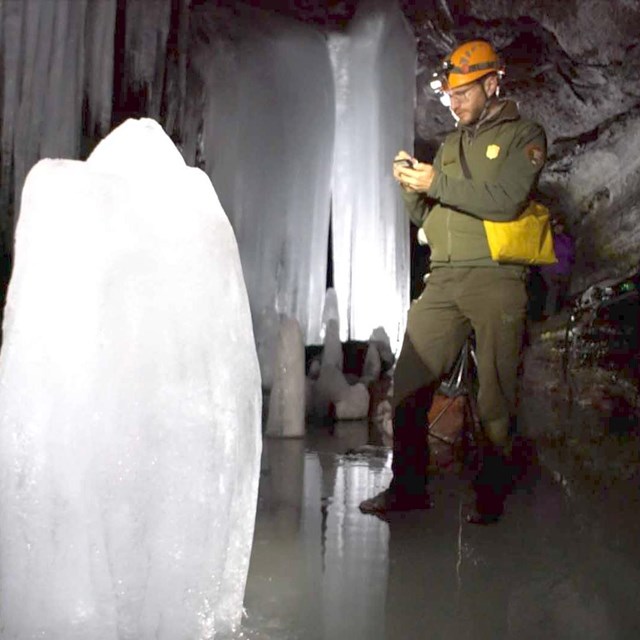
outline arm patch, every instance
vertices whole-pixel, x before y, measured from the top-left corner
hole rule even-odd
[[[535,143],[531,143],[526,146],[524,150],[526,155],[528,159],[531,164],[537,167],[541,167],[544,163],[545,159],[545,153],[543,148],[539,145]]]

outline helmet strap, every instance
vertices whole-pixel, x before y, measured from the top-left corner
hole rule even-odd
[[[480,81],[481,87],[485,97],[485,103],[483,108],[475,124],[474,129],[477,132],[478,128],[487,116],[491,108],[498,100],[497,90],[494,95],[490,96],[488,95],[481,78]]]

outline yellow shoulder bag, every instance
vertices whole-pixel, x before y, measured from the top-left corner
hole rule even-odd
[[[557,262],[553,245],[553,239],[548,208],[543,205],[532,200],[518,218],[512,221],[505,222],[483,221],[492,259],[498,262],[532,265],[543,265]]]

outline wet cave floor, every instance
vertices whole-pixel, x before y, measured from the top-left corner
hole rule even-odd
[[[459,473],[440,473],[431,484],[435,505],[431,511],[396,514],[387,521],[359,513],[358,503],[386,487],[390,478],[390,453],[377,445],[379,439],[366,422],[343,422],[331,429],[309,425],[305,439],[287,440],[265,439],[254,542],[246,591],[243,627],[235,637],[257,640],[462,640],[467,639],[630,640],[640,638],[640,504],[637,481],[631,478],[614,484],[572,467],[567,447],[558,439],[538,444],[540,463],[507,501],[505,517],[497,524],[482,528],[465,523],[464,512],[473,501],[468,479]],[[525,432],[534,432],[541,421],[563,421],[562,408],[543,395],[524,399],[520,418]]]

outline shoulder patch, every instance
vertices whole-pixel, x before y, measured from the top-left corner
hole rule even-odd
[[[543,165],[545,160],[545,154],[543,148],[539,145],[535,143],[529,143],[525,148],[525,153],[528,159],[534,166],[539,167]]]

